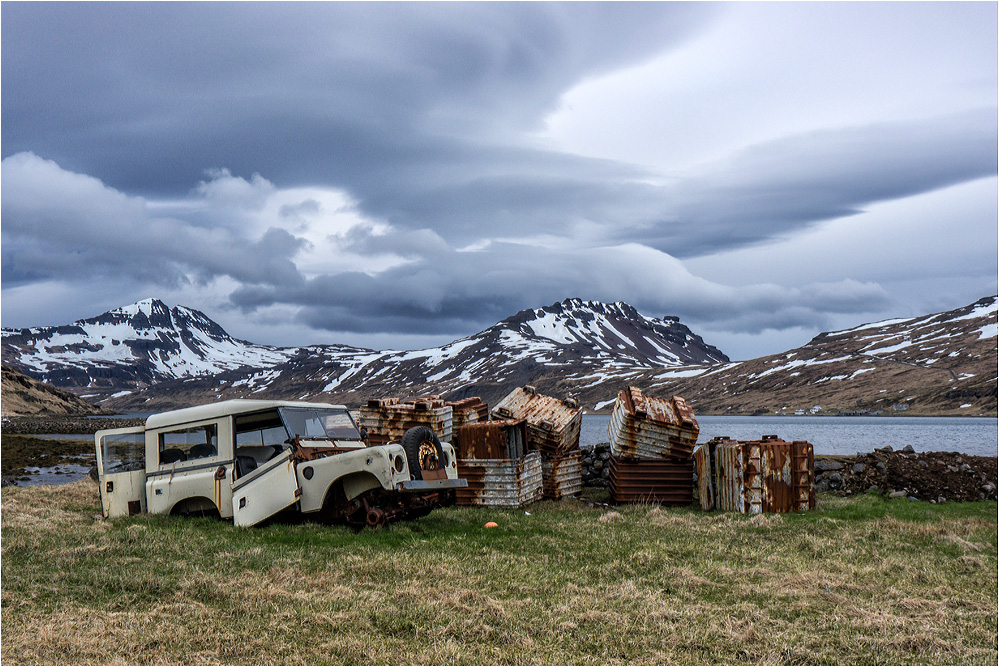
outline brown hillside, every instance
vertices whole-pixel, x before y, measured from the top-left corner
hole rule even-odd
[[[107,414],[103,410],[68,392],[57,389],[33,379],[3,364],[0,388],[0,411],[4,417],[39,415],[80,415]]]

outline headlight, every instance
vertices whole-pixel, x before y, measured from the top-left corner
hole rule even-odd
[[[394,459],[394,467],[397,473],[400,473],[404,470],[405,462],[402,456],[397,454]]]

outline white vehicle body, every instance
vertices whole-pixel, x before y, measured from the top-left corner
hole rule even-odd
[[[400,444],[368,447],[345,406],[289,401],[231,400],[152,415],[142,427],[97,431],[95,438],[103,516],[111,518],[147,512],[156,514],[205,513],[232,519],[236,525],[251,526],[291,507],[322,520],[379,525],[391,519],[418,516],[453,498],[453,489],[466,486],[465,480],[458,479],[454,448],[429,433],[420,452],[430,447],[434,465],[426,467]]]

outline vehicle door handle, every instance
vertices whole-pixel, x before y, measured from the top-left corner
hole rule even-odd
[[[216,480],[220,480],[224,479],[226,474],[226,470],[225,466],[220,466],[215,473],[214,477]]]

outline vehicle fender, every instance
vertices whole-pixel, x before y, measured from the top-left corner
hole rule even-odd
[[[351,500],[365,492],[374,489],[383,487],[382,485],[374,475],[366,472],[358,472],[343,476],[340,479],[346,500]]]
[[[397,482],[403,479],[402,473],[395,473],[393,455],[396,449],[401,453],[402,447],[389,445],[387,446],[371,447],[299,463],[297,470],[299,485],[303,492],[301,498],[301,511],[308,512],[320,510],[331,488],[339,482],[343,485],[345,495],[349,500],[368,490],[381,487],[386,490],[394,490]],[[311,468],[310,476],[306,475],[306,468]],[[404,471],[405,479],[409,479],[408,471]]]
[[[186,514],[216,514],[220,515],[220,510],[213,500],[202,496],[193,496],[181,500],[172,507],[170,513],[171,515]]]

